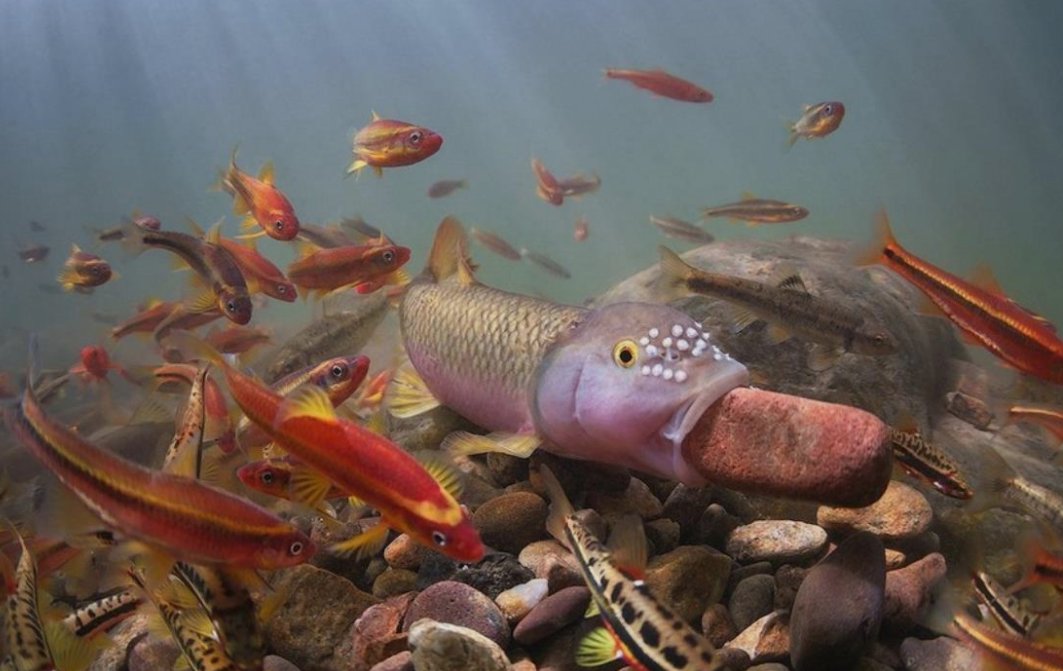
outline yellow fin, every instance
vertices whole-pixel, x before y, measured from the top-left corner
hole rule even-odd
[[[541,439],[534,434],[526,435],[520,434],[494,433],[483,436],[459,431],[450,434],[446,437],[441,445],[441,449],[455,456],[467,456],[494,452],[507,454],[521,458],[528,458],[541,443]]]
[[[272,185],[274,182],[275,167],[272,160],[268,160],[263,165],[260,171],[259,176],[260,181]]]
[[[596,617],[600,615],[600,610],[597,602],[592,598],[589,602],[586,610],[584,614],[584,618],[588,619]]]
[[[456,499],[460,497],[464,487],[464,480],[460,471],[448,459],[438,452],[423,452],[415,456],[427,473],[440,485],[440,487]]]
[[[776,322],[772,322],[768,324],[767,335],[769,342],[773,345],[777,345],[790,339],[793,334],[782,324]]]
[[[57,280],[65,291],[73,291],[77,286],[78,275],[73,269],[63,269],[57,277]]]
[[[741,193],[741,201],[757,200],[757,196],[748,190]]]
[[[448,216],[439,223],[430,253],[427,270],[433,277],[438,282],[458,273],[460,263],[458,256],[467,252],[467,238],[462,224],[456,217]]]
[[[240,193],[234,190],[233,197],[233,213],[240,216],[248,214],[250,211],[249,203],[240,195]]]
[[[550,504],[548,517],[546,521],[546,529],[554,538],[564,545],[568,545],[566,530],[566,519],[574,513],[573,507],[563,488],[550,469],[544,464],[539,467],[539,475],[543,482]]]
[[[760,320],[760,317],[750,310],[741,306],[733,305],[727,308],[732,325],[732,333],[740,333],[754,323]]]
[[[585,667],[593,667],[603,665],[620,658],[621,653],[614,638],[605,627],[597,627],[582,638],[576,651],[575,658],[578,665]]]
[[[215,628],[208,614],[197,603],[196,606],[187,608],[181,615],[181,621],[184,628],[206,637],[216,637]]]
[[[645,570],[648,555],[647,542],[641,519],[634,515],[626,515],[614,522],[607,544],[611,552],[613,559],[617,566],[640,574]]]
[[[1000,297],[1006,297],[1000,284],[988,263],[983,262],[977,265],[973,271],[970,280],[972,284],[988,292],[996,295]]]
[[[411,364],[407,362],[397,370],[388,385],[388,408],[391,415],[398,418],[407,418],[416,416],[432,410],[440,405],[439,401],[429,391],[426,384]]]
[[[290,485],[290,489],[293,501],[299,502],[315,508],[323,502],[332,486],[332,482],[323,474],[311,468],[303,466],[293,469]]]
[[[377,121],[381,119],[381,117],[374,111],[376,110],[371,110],[371,120],[373,121]]]
[[[360,158],[355,158],[349,165],[346,170],[347,175],[355,174],[364,168],[368,166],[368,163],[364,160]]]
[[[875,213],[874,219],[875,231],[872,241],[868,246],[857,251],[854,256],[854,263],[858,266],[863,266],[886,263],[884,252],[887,246],[899,246],[893,234],[888,216],[884,208]]]
[[[170,265],[172,270],[176,272],[182,271],[190,269],[190,267],[185,260],[178,256],[174,255],[171,256]]]
[[[274,421],[274,427],[280,428],[285,421],[297,417],[309,417],[332,422],[337,421],[335,410],[326,392],[316,385],[306,384],[295,390],[281,403]]]
[[[659,246],[658,249],[660,257],[659,264],[662,281],[666,286],[677,286],[683,284],[692,274],[694,269],[688,264],[682,260],[680,256],[670,249],[664,246]]]
[[[195,313],[206,312],[215,308],[217,304],[217,299],[215,295],[212,291],[208,290],[197,295],[186,304],[188,310]]]
[[[252,216],[247,216],[242,219],[239,224],[241,229],[245,231],[254,230],[260,228],[257,221]]]
[[[206,242],[216,245],[220,243],[221,237],[221,230],[222,220],[219,220],[207,231],[204,238]]]
[[[60,621],[44,623],[44,634],[57,669],[64,671],[83,671],[91,664],[101,651],[111,644],[111,640],[105,635],[96,635],[83,638],[76,635]]]
[[[186,217],[185,222],[192,234],[196,237],[203,238],[205,234],[204,229],[199,225],[197,221],[190,217]]]
[[[358,535],[329,547],[330,552],[341,555],[352,555],[356,559],[374,555],[384,546],[390,528],[383,523],[379,523],[368,530]]]
[[[826,346],[819,345],[815,345],[809,350],[808,366],[811,371],[821,372],[827,370],[833,366],[840,353],[837,349]]]

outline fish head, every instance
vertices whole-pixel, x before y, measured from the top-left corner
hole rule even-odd
[[[356,356],[336,357],[323,362],[318,365],[310,377],[310,382],[325,390],[330,399],[335,405],[341,403],[352,395],[363,381],[368,371],[370,362],[368,357],[361,355]]]
[[[268,460],[260,460],[248,463],[237,470],[237,476],[244,485],[253,490],[280,498],[287,498],[288,487],[291,477],[290,469],[286,468],[279,464]]]
[[[219,308],[229,320],[240,325],[244,325],[250,322],[253,308],[251,299],[247,292],[232,288],[225,288],[218,291],[217,302]]]
[[[409,156],[421,159],[432,156],[441,148],[443,141],[442,135],[423,127],[412,127],[402,131],[400,135],[401,141],[401,152]]]
[[[411,252],[410,248],[385,243],[380,245],[374,245],[365,252],[365,260],[371,265],[373,277],[388,274],[397,270],[410,260]]]
[[[897,342],[893,334],[880,324],[866,321],[855,333],[850,348],[855,353],[875,356],[891,354],[897,350]]]
[[[155,217],[148,215],[143,215],[132,218],[133,224],[144,230],[157,231],[161,230],[161,221]]]
[[[257,550],[255,559],[259,567],[266,569],[293,566],[306,562],[316,553],[316,547],[312,540],[305,534],[293,528],[290,532],[278,535],[263,542],[261,547]]]
[[[300,230],[300,223],[291,206],[270,208],[266,214],[262,223],[266,232],[271,238],[284,241],[292,240],[297,236]]]
[[[747,368],[720,350],[702,326],[685,314],[667,306],[644,303],[620,303],[590,311],[546,357],[540,367],[535,390],[533,414],[536,430],[567,456],[597,460],[640,469],[695,484],[700,479],[681,458],[681,443],[707,408],[733,388],[749,383]]]
[[[91,345],[82,348],[80,352],[80,357],[81,363],[85,370],[94,377],[100,379],[105,377],[111,365],[108,353],[103,347]]]
[[[101,259],[96,259],[84,263],[83,270],[85,275],[90,285],[95,286],[103,284],[112,278],[112,269],[108,262]]]
[[[279,281],[273,282],[263,282],[262,289],[269,297],[286,302],[295,302],[297,295],[297,291],[295,287],[290,281]]]
[[[460,511],[460,517],[456,523],[450,523],[419,518],[416,522],[409,524],[406,530],[408,534],[421,544],[459,561],[468,562],[476,562],[483,558],[485,551],[483,543],[464,506],[459,507],[454,501],[455,511]]]

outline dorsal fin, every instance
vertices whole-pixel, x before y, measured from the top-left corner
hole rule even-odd
[[[970,281],[977,287],[1000,297],[1006,297],[1002,288],[988,263],[982,262],[977,265],[972,272]]]
[[[747,190],[742,192],[740,197],[742,201],[746,201],[757,200],[757,196],[753,193]]]
[[[204,240],[207,242],[216,245],[220,243],[221,237],[221,227],[223,220],[219,220],[205,233]]]
[[[260,181],[272,185],[274,182],[275,167],[272,159],[264,163],[260,171],[259,176]]]
[[[205,234],[204,229],[199,225],[197,221],[190,217],[186,217],[185,220],[186,224],[194,236],[201,238],[203,238]]]
[[[782,263],[775,267],[773,275],[773,279],[776,285],[780,288],[807,293],[807,288],[797,269],[792,264],[786,263]]]
[[[644,577],[648,554],[646,537],[642,525],[641,519],[635,515],[626,515],[614,522],[607,544],[610,550],[614,563],[631,578],[640,580]]]
[[[371,110],[372,121],[377,121],[381,119],[381,117],[374,111],[376,110]]]
[[[466,235],[462,224],[456,217],[448,216],[443,219],[438,228],[429,257],[427,272],[438,282],[455,275],[459,276],[463,283],[468,283],[472,277],[473,266],[467,254],[468,245]]]

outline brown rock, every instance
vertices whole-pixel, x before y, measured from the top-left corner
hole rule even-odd
[[[787,564],[779,567],[775,574],[775,593],[774,610],[791,610],[797,592],[810,569]]]
[[[548,580],[540,578],[535,578],[530,581],[509,589],[501,593],[495,598],[495,602],[511,625],[521,620],[536,606],[548,596]]]
[[[644,482],[636,478],[630,478],[626,489],[620,492],[610,492],[598,489],[588,490],[587,505],[607,517],[613,517],[631,514],[639,516],[642,520],[650,520],[660,517],[663,509],[661,502],[655,497]]]
[[[389,568],[379,575],[374,581],[372,589],[373,596],[383,599],[414,591],[416,587],[417,573],[408,570]]]
[[[677,547],[680,537],[680,528],[678,524],[672,520],[667,518],[660,518],[646,523],[644,527],[647,538],[652,545],[655,554],[661,554],[672,551]]]
[[[892,546],[888,546],[885,553],[887,570],[893,570],[907,565],[929,554],[940,550],[940,538],[936,533],[929,531],[911,539],[903,541],[896,541]]]
[[[379,600],[359,590],[347,580],[326,571],[304,564],[285,571],[275,586],[275,590],[289,595],[266,625],[266,632],[272,651],[290,661],[300,668],[324,671],[348,671],[352,665],[350,650],[335,642],[345,640],[352,623]]]
[[[516,555],[528,544],[545,536],[545,522],[547,514],[547,504],[540,496],[529,492],[515,492],[498,497],[481,505],[472,516],[472,522],[479,531],[485,545]]]
[[[500,610],[491,599],[475,589],[463,583],[451,581],[443,581],[430,586],[415,597],[404,617],[404,630],[408,630],[412,624],[421,619],[426,618],[445,623],[453,624],[471,629],[494,641],[504,648],[510,643],[510,628]]]
[[[760,520],[735,529],[727,538],[726,552],[737,561],[744,563],[770,561],[776,564],[806,562],[819,556],[827,546],[827,535],[823,528],[811,524],[789,520]]]
[[[771,495],[805,499],[838,505],[866,505],[877,499],[889,481],[893,461],[888,427],[872,414],[855,408],[753,389],[739,388],[731,391],[706,411],[682,446],[684,458],[708,480],[725,487]]]
[[[943,636],[935,639],[923,640],[912,638],[905,639],[900,646],[900,654],[906,670],[913,671],[967,671],[980,668],[982,660],[973,649],[951,638]]]
[[[944,579],[947,567],[945,559],[940,553],[933,553],[905,567],[887,573],[885,587],[884,627],[894,634],[903,634],[909,631],[915,626],[924,610],[929,604],[935,587]]]
[[[774,578],[769,575],[754,575],[743,580],[737,584],[728,601],[728,608],[735,626],[739,631],[744,629],[758,619],[774,610],[775,586]]]
[[[182,654],[176,643],[171,639],[161,639],[148,636],[139,640],[130,650],[127,663],[129,671],[155,671],[159,669],[169,669],[173,667],[174,663]]]
[[[675,550],[656,557],[649,563],[646,573],[645,582],[655,596],[673,609],[679,616],[692,623],[697,622],[708,606],[719,601],[727,584],[732,564],[731,559],[723,554],[703,546],[681,546]]]
[[[401,596],[392,598],[368,608],[355,622],[351,629],[352,648],[354,652],[354,671],[365,671],[386,659],[406,649],[406,634],[400,631],[404,613],[414,598],[415,594],[406,594]]]
[[[663,505],[662,514],[665,518],[671,519],[680,526],[682,540],[692,540],[697,529],[698,522],[706,509],[712,502],[713,488],[708,486],[692,487],[679,483],[669,494]]]
[[[706,508],[697,524],[694,539],[711,546],[719,548],[724,546],[729,535],[743,523],[739,518],[730,514],[721,504],[713,503]]]
[[[590,590],[584,586],[577,586],[564,589],[547,597],[538,604],[522,619],[513,632],[514,640],[522,645],[534,645],[568,625],[579,620],[585,612],[590,599]]]
[[[408,632],[414,666],[418,671],[510,671],[510,664],[502,648],[494,641],[471,629],[428,619],[422,619],[413,623]]]
[[[994,419],[994,415],[986,403],[982,400],[959,391],[954,391],[946,394],[946,408],[951,414],[981,430],[987,430]]]
[[[727,608],[721,603],[710,605],[703,615],[701,623],[703,633],[713,646],[719,648],[736,637],[738,632]]]
[[[747,654],[753,664],[782,661],[788,658],[790,649],[789,618],[787,613],[776,611],[761,618],[740,633],[736,638],[729,642],[725,648],[732,648],[740,650]]]
[[[262,661],[262,671],[301,671],[298,667],[285,659],[276,655],[266,655]]]
[[[829,531],[845,534],[863,530],[873,532],[886,542],[913,538],[927,530],[933,518],[933,511],[925,497],[917,490],[899,481],[891,481],[882,497],[872,505],[862,508],[836,508],[824,506],[817,511],[817,523]]]
[[[408,651],[402,651],[374,665],[369,671],[415,671],[412,660],[412,654]]]
[[[548,578],[551,571],[554,567],[559,565],[569,570],[579,580],[579,566],[572,554],[556,540],[546,540],[533,542],[520,551],[518,561],[524,566],[528,568],[539,578]]]
[[[391,568],[410,570],[415,572],[419,569],[424,558],[431,550],[417,542],[407,534],[401,534],[385,547],[384,559]]]

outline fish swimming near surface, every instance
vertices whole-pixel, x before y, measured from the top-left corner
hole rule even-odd
[[[445,197],[461,189],[467,188],[467,181],[463,179],[458,180],[441,180],[434,183],[429,187],[427,194],[430,198],[436,199]]]
[[[519,253],[521,257],[557,277],[565,279],[570,279],[572,275],[570,271],[552,258],[541,253],[522,248]]]
[[[340,247],[358,244],[358,240],[354,239],[344,230],[337,226],[318,226],[310,224],[304,224],[301,228],[299,238],[309,244],[323,249]]]
[[[660,246],[662,281],[670,286],[683,288],[692,292],[716,297],[734,303],[733,318],[735,328],[740,331],[759,320],[768,321],[768,336],[773,343],[782,342],[794,336],[836,351],[840,350],[870,355],[884,355],[896,351],[897,343],[891,333],[865,312],[842,303],[815,296],[809,292],[798,274],[787,269],[779,273],[783,278],[776,283],[765,283],[694,268],[669,249]]]
[[[35,244],[21,248],[18,252],[19,258],[28,264],[40,262],[46,259],[50,251],[50,247],[42,244]]]
[[[560,180],[557,184],[565,198],[569,198],[578,199],[584,195],[595,192],[601,187],[601,179],[596,173],[589,176],[579,174],[572,177]]]
[[[809,214],[808,210],[801,206],[776,200],[762,199],[746,193],[740,201],[710,208],[703,208],[702,213],[702,219],[720,217],[744,221],[749,225],[784,223],[796,221],[806,218]]]
[[[790,125],[790,135],[788,141],[788,146],[793,146],[799,138],[811,140],[825,137],[838,129],[845,115],[846,111],[844,104],[836,101],[831,101],[805,106],[801,118],[797,121]]]
[[[604,626],[592,630],[581,640],[576,652],[576,663],[585,667],[599,666],[622,658],[632,669],[652,669],[658,671],[680,671],[692,669],[712,671],[722,666],[711,643],[677,614],[658,600],[644,582],[647,548],[640,518],[630,515],[614,522],[610,547],[604,546],[576,515],[560,484],[547,467],[543,466],[539,471],[551,503],[547,527],[549,532],[572,552],[580,572],[591,594],[591,604],[587,614],[598,613]]]
[[[902,247],[893,236],[885,210],[877,213],[877,239],[857,261],[861,264],[879,264],[884,265],[923,292],[936,308],[960,328],[968,341],[979,344],[1020,372],[1063,385],[1063,342],[1057,336],[1055,326],[1042,317],[1009,299],[987,269],[983,268],[973,282],[966,281],[919,258]]]
[[[65,260],[64,267],[57,278],[64,291],[76,291],[84,293],[91,293],[94,288],[102,285],[117,276],[112,270],[109,263],[96,255],[83,251],[76,244],[72,246],[70,256]]]
[[[621,303],[590,310],[493,289],[478,282],[472,274],[463,226],[450,216],[439,225],[427,270],[409,286],[399,310],[403,341],[412,366],[401,369],[392,380],[390,410],[394,416],[413,416],[443,403],[477,425],[496,433],[489,438],[455,433],[446,440],[449,449],[465,453],[499,451],[526,457],[539,446],[562,456],[616,464],[697,485],[705,481],[682,457],[682,442],[705,410],[727,392],[748,383],[748,370],[712,345],[712,339],[692,318],[667,306],[643,303]]]
[[[135,209],[130,217],[124,219],[121,225],[115,226],[105,229],[98,229],[90,227],[85,227],[95,235],[97,240],[102,242],[115,241],[121,241],[126,237],[128,228],[131,224],[145,230],[157,231],[161,229],[162,225],[160,220],[153,216],[144,214]]]
[[[537,195],[543,200],[553,205],[558,206],[563,205],[564,193],[557,178],[534,156],[531,160],[531,166],[537,182]]]
[[[650,215],[649,219],[650,223],[659,229],[665,236],[693,243],[707,244],[714,241],[715,237],[700,227],[678,218],[667,216],[660,216]]]
[[[326,359],[361,350],[366,344],[387,313],[389,304],[383,293],[377,293],[353,300],[349,308],[330,313],[314,321],[291,337],[279,350],[266,370],[265,378],[267,382],[273,383],[288,375],[315,365]]]
[[[577,242],[583,242],[589,237],[589,219],[585,216],[580,216],[575,220],[573,231],[573,239]]]
[[[663,97],[684,102],[703,103],[713,102],[714,95],[706,89],[691,82],[671,74],[662,69],[642,70],[619,69],[609,68],[604,71],[606,78],[628,81],[635,86]]]
[[[42,465],[56,475],[62,485],[74,493],[108,529],[158,549],[167,555],[195,562],[220,563],[251,569],[272,569],[303,563],[313,554],[314,546],[307,536],[276,516],[244,499],[193,479],[152,470],[95,446],[75,431],[45,413],[29,384],[17,406],[5,408],[7,424],[15,436]],[[30,381],[35,379],[35,364],[31,364]]]
[[[261,231],[251,236],[266,235],[278,240],[285,241],[294,239],[299,233],[300,225],[293,206],[285,195],[274,185],[274,167],[271,161],[265,164],[257,178],[240,170],[236,164],[237,149],[233,148],[228,168],[221,173],[215,187],[231,195],[233,199],[233,213],[244,217],[240,226],[246,230],[252,230],[258,227]]]
[[[127,228],[127,236],[122,242],[132,253],[139,253],[148,248],[162,249],[176,255],[176,266],[181,270],[187,265],[199,280],[208,288],[188,305],[193,312],[205,312],[215,306],[229,320],[242,325],[250,321],[252,314],[252,304],[245,279],[233,256],[218,243],[220,239],[220,226],[215,225],[203,240],[194,235],[173,231],[152,231],[133,226]]]
[[[522,256],[520,251],[512,246],[509,242],[497,234],[481,230],[471,226],[468,234],[485,248],[507,259],[517,261],[521,260]]]
[[[357,173],[368,166],[379,176],[383,176],[383,168],[401,167],[418,163],[437,153],[443,144],[442,136],[427,128],[402,121],[381,118],[373,111],[371,122],[356,133],[353,139],[352,150],[355,158],[347,168],[348,175]]]

